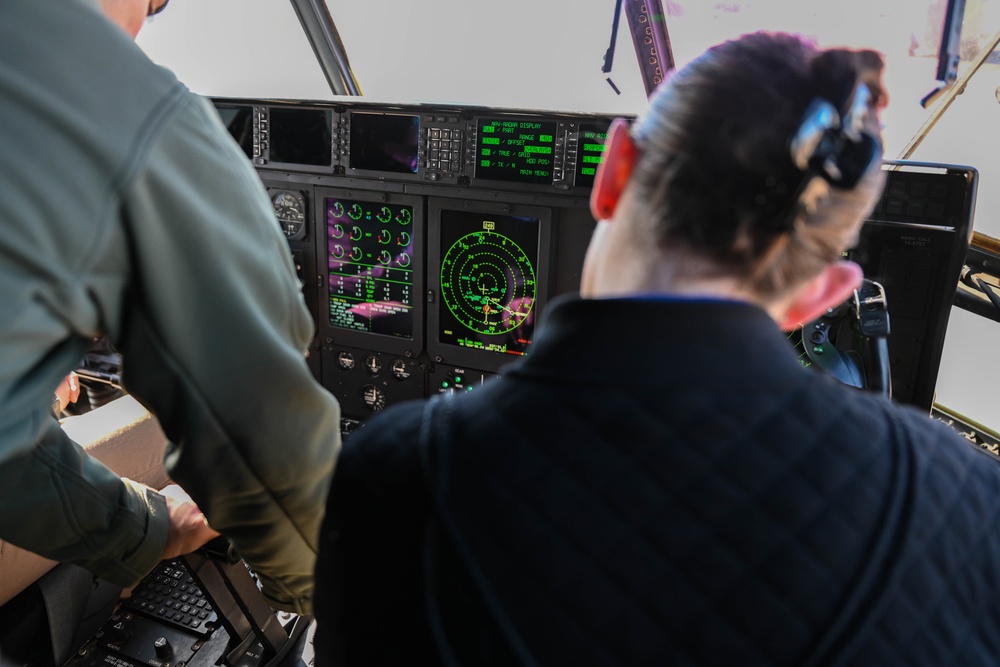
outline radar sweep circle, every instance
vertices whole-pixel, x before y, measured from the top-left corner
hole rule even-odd
[[[459,238],[447,251],[441,262],[441,293],[445,304],[457,320],[468,329],[481,334],[492,335],[507,333],[520,326],[529,315],[536,299],[536,279],[534,269],[528,256],[518,244],[503,234],[485,230],[471,233]]]

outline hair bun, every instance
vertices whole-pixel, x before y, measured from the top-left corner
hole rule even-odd
[[[886,102],[882,76],[884,62],[882,57],[878,52],[871,50],[831,49],[817,52],[810,65],[813,78],[816,83],[815,94],[832,102],[841,112],[845,112],[856,85],[861,82],[870,90],[874,106],[883,107]]]

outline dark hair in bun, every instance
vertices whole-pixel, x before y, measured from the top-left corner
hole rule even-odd
[[[775,293],[834,259],[852,239],[853,229],[872,203],[872,188],[881,186],[878,163],[882,153],[875,116],[865,117],[883,98],[880,80],[883,59],[873,51],[822,49],[790,34],[757,32],[717,45],[668,78],[651,97],[650,108],[632,129],[640,154],[633,177],[637,198],[645,203],[651,233],[661,248],[681,246],[719,266],[719,272],[750,277],[762,293]],[[830,229],[837,223],[828,219],[831,205],[845,224],[845,232],[819,240],[805,228]],[[792,145],[806,147],[807,167],[796,164]],[[854,125],[864,124],[860,134],[847,127],[853,115]],[[794,256],[802,251],[816,255],[811,259]]]

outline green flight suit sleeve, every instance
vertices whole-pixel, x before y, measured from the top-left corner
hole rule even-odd
[[[120,586],[131,586],[148,573],[160,558],[166,541],[168,522],[166,502],[160,494],[142,485],[121,478],[87,453],[67,436],[56,420],[41,410],[21,421],[20,426],[33,422],[43,429],[39,438],[0,438],[0,486],[13,491],[4,495],[0,529],[6,540],[54,560],[76,563]],[[18,448],[11,445],[16,442],[26,443]]]
[[[289,251],[262,183],[207,101],[192,94],[169,116],[124,196],[124,223],[135,273],[118,344],[123,357],[123,383],[132,394],[156,415],[170,441],[165,462],[169,474],[194,498],[214,528],[228,537],[261,580],[265,594],[276,608],[306,613],[311,610],[314,565],[325,499],[339,446],[339,405],[312,377],[304,357],[315,328],[301,294]]]

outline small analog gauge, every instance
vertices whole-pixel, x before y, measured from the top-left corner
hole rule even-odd
[[[364,214],[364,211],[360,204],[353,204],[348,212],[348,217],[356,221],[361,219]]]
[[[376,355],[372,354],[365,358],[365,365],[369,372],[373,374],[379,373],[382,369],[382,364],[380,359]]]
[[[392,375],[399,380],[406,380],[411,376],[405,360],[401,359],[394,359],[390,368]]]
[[[399,213],[395,216],[395,220],[402,225],[408,225],[412,220],[412,214],[408,208],[402,208]]]
[[[387,206],[382,206],[379,212],[376,216],[377,220],[383,223],[387,223],[393,218],[391,209]]]
[[[304,193],[297,191],[278,190],[271,193],[272,207],[286,237],[290,239],[300,239],[305,236],[306,214],[306,206]]]
[[[332,238],[339,238],[343,237],[345,233],[345,229],[339,222],[329,227],[329,233]]]
[[[386,404],[386,397],[384,392],[379,388],[373,385],[367,385],[362,388],[362,399],[365,404],[371,411],[376,412],[382,410]]]
[[[330,209],[331,214],[335,218],[340,218],[344,216],[345,211],[343,204],[339,201],[334,201]]]
[[[391,233],[386,229],[382,229],[377,236],[377,240],[379,244],[385,245],[390,243],[392,239]]]
[[[352,370],[355,366],[355,357],[349,352],[343,351],[338,354],[337,359],[338,366],[342,369],[346,371]]]

